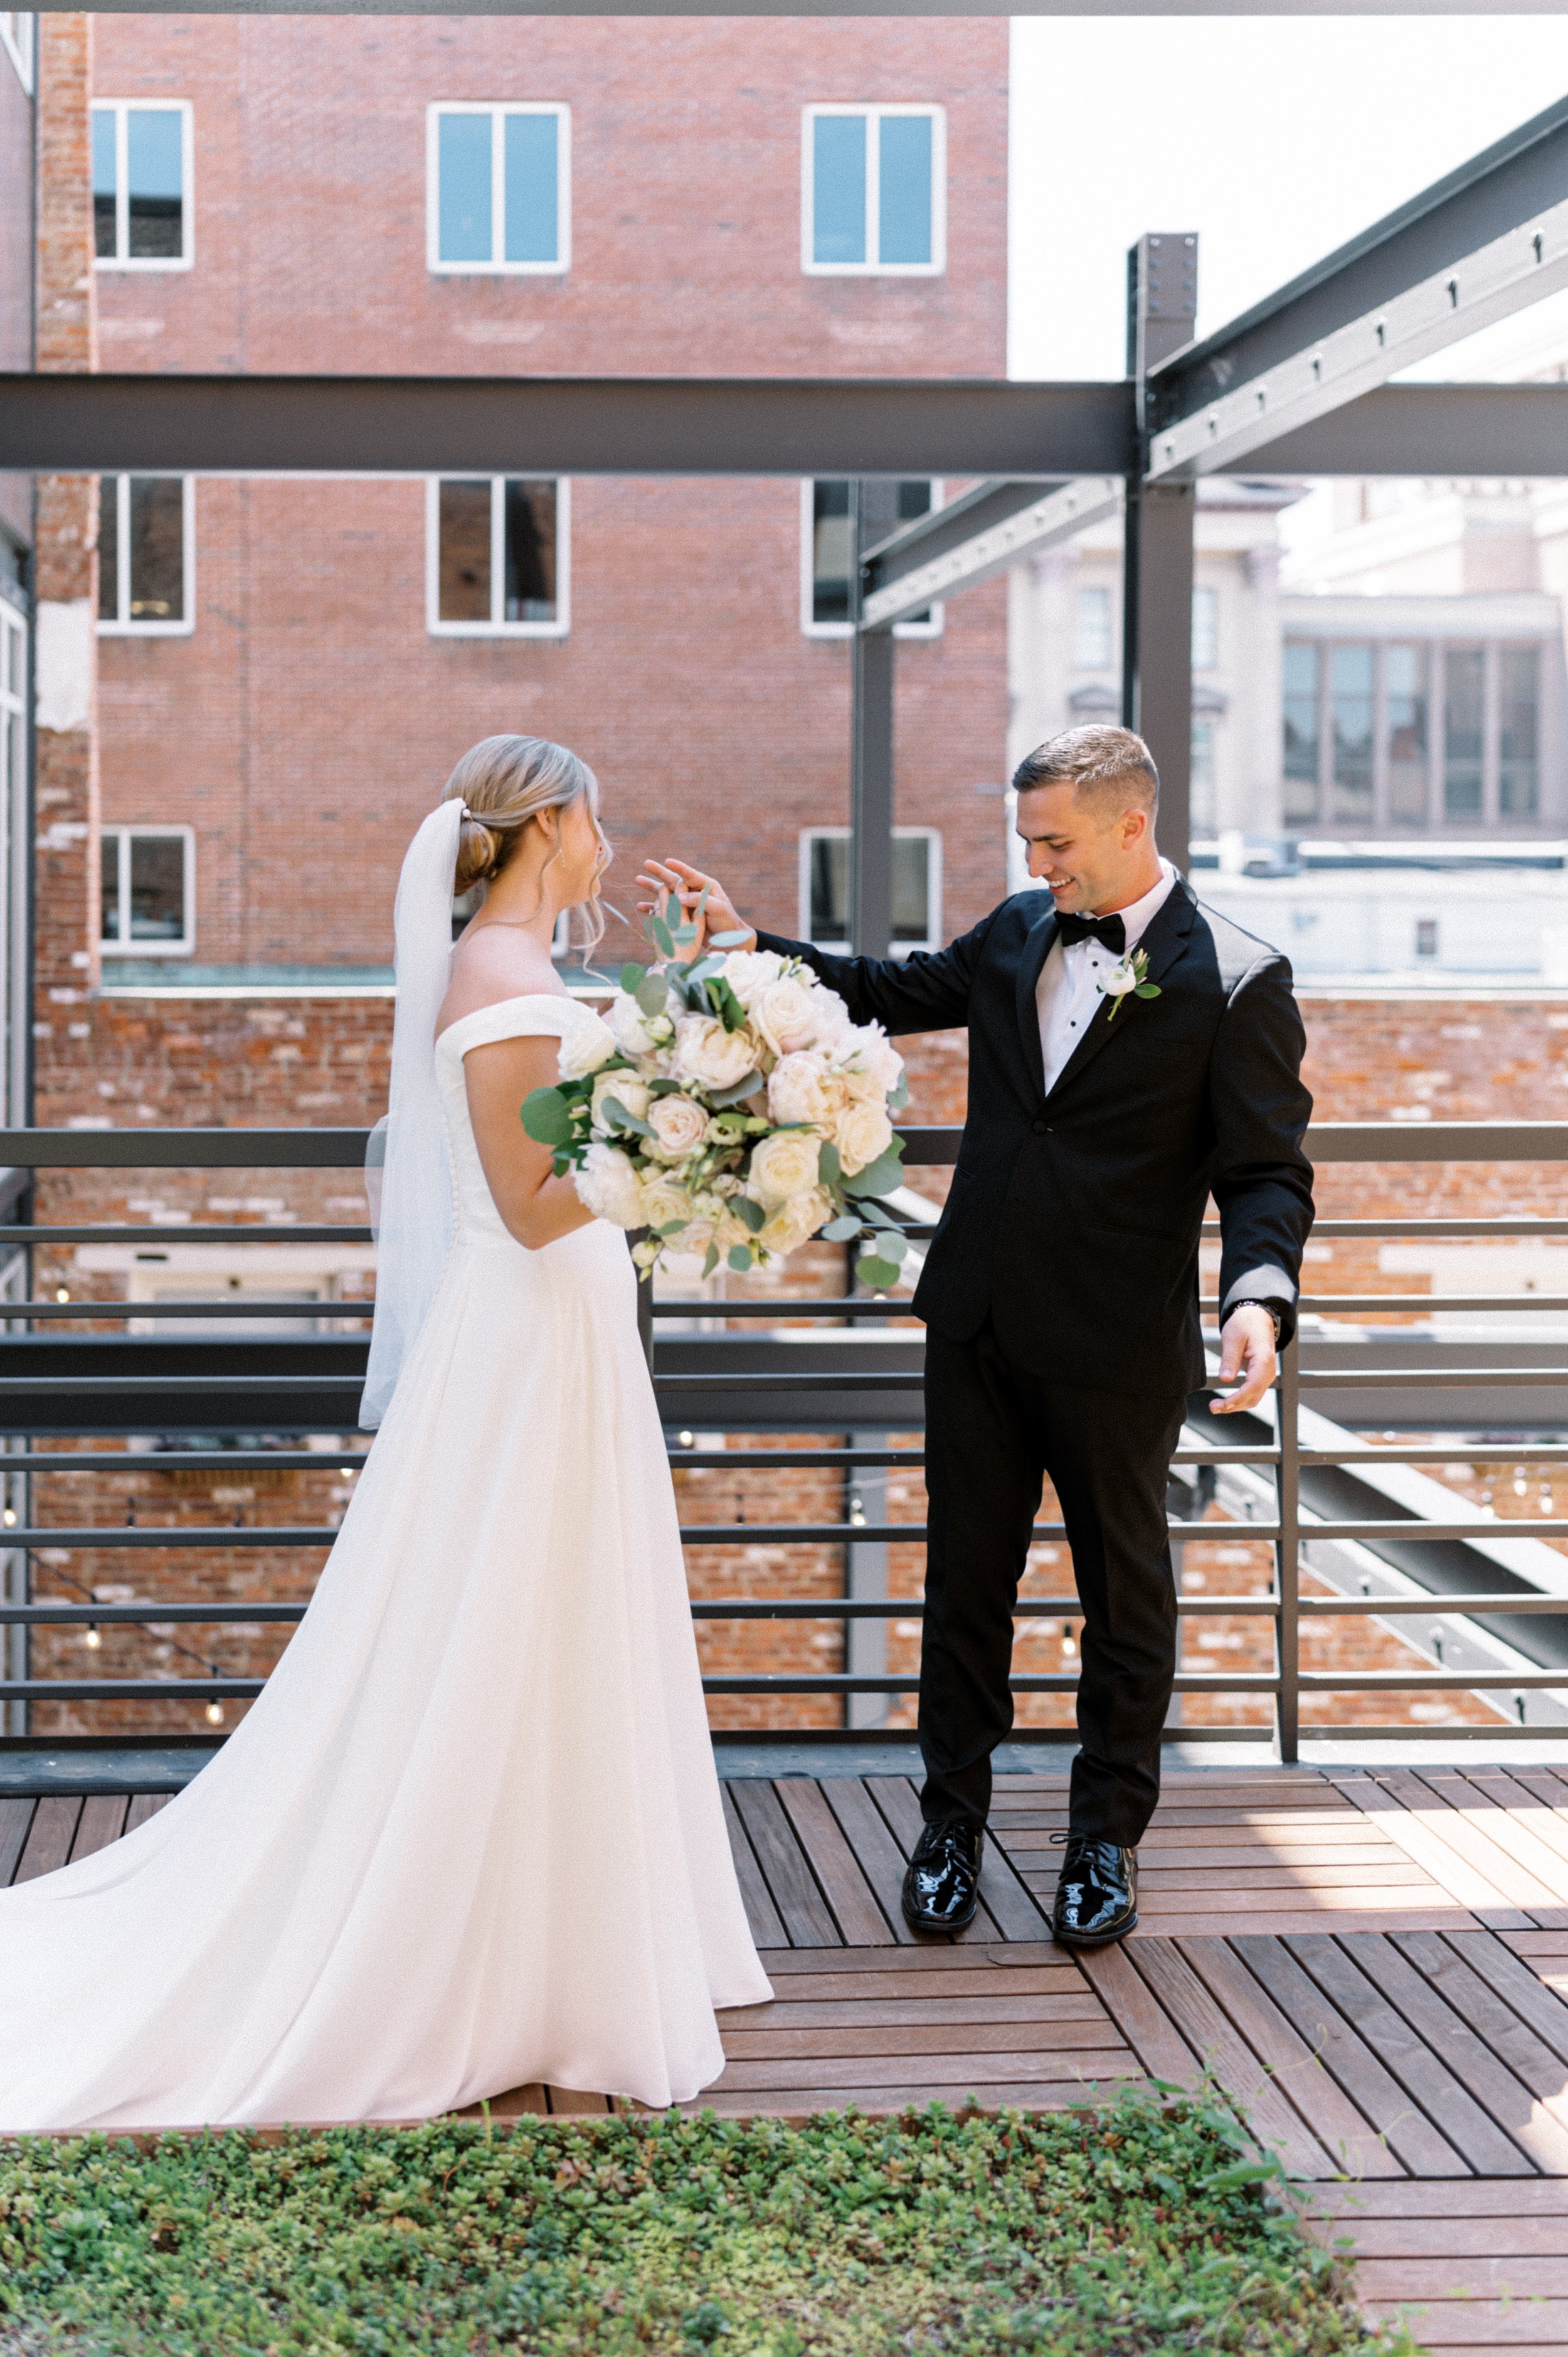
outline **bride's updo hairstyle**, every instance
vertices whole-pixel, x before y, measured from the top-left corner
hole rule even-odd
[[[457,799],[466,806],[457,847],[454,890],[458,897],[500,876],[513,856],[532,818],[547,810],[567,811],[585,801],[598,829],[598,785],[594,772],[569,748],[526,736],[497,735],[479,741],[460,758],[444,790],[443,801]],[[601,834],[602,855],[590,896],[582,905],[590,952],[606,930],[596,886],[612,856]],[[545,866],[562,855],[559,844]]]

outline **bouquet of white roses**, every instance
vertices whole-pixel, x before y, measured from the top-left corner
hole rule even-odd
[[[885,1218],[869,1217],[876,1200],[902,1185],[902,1148],[890,1118],[908,1098],[903,1062],[880,1026],[853,1026],[843,1002],[797,959],[725,946],[745,936],[717,936],[701,958],[682,966],[675,952],[696,937],[673,897],[645,928],[663,963],[623,967],[606,1026],[563,1047],[560,1082],[531,1092],[521,1112],[528,1135],[552,1148],[557,1176],[570,1171],[587,1208],[628,1231],[648,1231],[632,1249],[639,1268],[651,1270],[669,1248],[703,1253],[704,1275],[724,1261],[739,1274],[782,1257],[813,1236],[866,1240],[858,1272],[868,1284],[884,1288],[897,1279],[906,1246]]]

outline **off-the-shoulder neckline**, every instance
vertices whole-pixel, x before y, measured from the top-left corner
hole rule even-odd
[[[435,1044],[438,1049],[465,1026],[478,1021],[481,1018],[521,1005],[542,1004],[593,1015],[595,1011],[566,993],[530,993],[516,995],[489,1004],[456,1019],[437,1034]]]

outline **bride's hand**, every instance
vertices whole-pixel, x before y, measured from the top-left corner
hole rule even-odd
[[[678,899],[686,921],[696,921],[696,940],[685,952],[682,963],[697,959],[712,933],[742,932],[747,937],[745,942],[731,947],[756,948],[756,932],[737,912],[730,898],[717,879],[677,858],[665,861],[650,860],[636,880],[652,897],[637,904],[640,914],[661,913],[671,892]],[[707,898],[700,917],[694,914],[705,890]]]

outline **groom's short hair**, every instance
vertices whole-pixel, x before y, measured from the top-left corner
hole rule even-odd
[[[1059,782],[1070,782],[1076,800],[1084,802],[1107,823],[1129,806],[1143,807],[1153,815],[1158,803],[1158,773],[1145,741],[1131,730],[1106,725],[1088,725],[1066,730],[1045,741],[1020,763],[1012,780],[1016,792]]]

